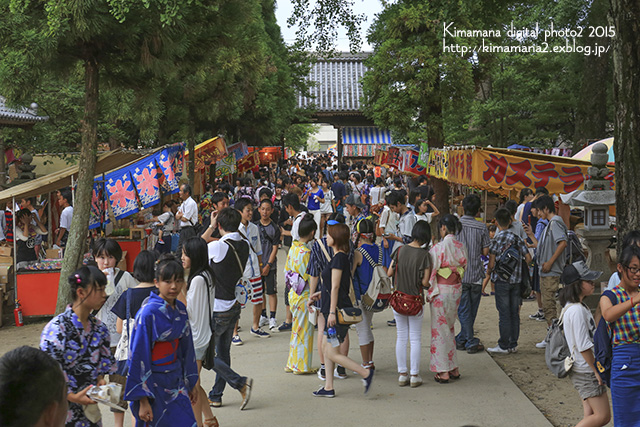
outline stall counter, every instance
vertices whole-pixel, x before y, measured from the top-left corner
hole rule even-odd
[[[23,310],[23,316],[51,316],[55,315],[60,275],[60,270],[44,270],[40,271],[19,271],[16,275],[16,293]]]

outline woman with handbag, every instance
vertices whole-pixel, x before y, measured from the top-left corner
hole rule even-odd
[[[215,297],[215,288],[213,280],[213,272],[209,264],[207,245],[202,237],[191,237],[185,243],[182,249],[182,264],[185,269],[189,269],[186,298],[187,302],[187,309],[194,345],[198,374],[198,380],[195,386],[198,396],[196,403],[192,405],[198,427],[218,427],[218,422],[207,402],[207,395],[201,385],[200,373],[203,366],[203,360],[207,360],[206,364],[211,363],[215,353],[212,341],[211,343],[212,331],[213,301]]]
[[[356,316],[360,310],[355,308],[355,299],[351,282],[351,271],[348,253],[350,249],[350,231],[347,225],[339,223],[328,227],[327,243],[334,251],[334,255],[331,261],[322,274],[322,283],[320,292],[313,293],[311,301],[321,299],[321,312],[326,320],[326,329],[324,333],[323,348],[327,372],[325,386],[314,392],[313,396],[334,398],[335,394],[332,373],[336,363],[361,375],[363,379],[365,395],[369,391],[375,370],[365,368],[339,352],[339,346],[348,334],[349,324],[356,323]],[[352,321],[347,320],[349,316],[353,317]],[[362,320],[360,315],[358,321]]]
[[[354,252],[352,271],[353,275],[353,283],[357,300],[366,293],[373,277],[373,273],[375,262],[381,258],[381,248],[374,243],[375,239],[374,226],[373,222],[366,218],[359,221],[356,225],[358,236],[356,242],[357,249]],[[374,339],[371,327],[372,323],[373,311],[362,309],[362,315],[363,319],[360,323],[356,324],[356,328],[364,367],[374,369],[373,359]],[[372,264],[369,260],[374,261]]]
[[[419,374],[421,351],[421,338],[424,300],[423,293],[423,288],[428,288],[431,269],[431,260],[428,250],[421,247],[431,241],[431,233],[429,224],[424,221],[418,221],[413,227],[411,235],[413,239],[408,245],[401,246],[394,252],[388,272],[390,277],[394,277],[395,289],[391,297],[390,304],[393,310],[397,330],[396,351],[397,366],[399,375],[398,382],[400,386],[407,386],[416,387],[422,384],[422,379]],[[410,371],[407,370],[407,341],[410,341]]]
[[[118,365],[116,375],[120,376],[125,379],[122,383],[124,389],[128,372],[128,363],[129,355],[131,330],[133,327],[135,317],[144,302],[151,293],[155,293],[156,289],[154,282],[154,270],[157,257],[155,252],[144,250],[139,253],[134,262],[133,269],[133,276],[139,283],[136,287],[127,289],[119,298],[110,310],[117,316],[116,325],[116,330],[121,335],[114,355]],[[115,412],[113,409],[116,427],[122,427],[124,424],[124,412]],[[127,403],[121,398],[119,405],[126,411],[127,407]]]
[[[285,372],[297,374],[308,374],[317,372],[311,366],[311,362],[313,350],[313,335],[314,327],[309,321],[309,310],[307,306],[309,299],[309,277],[307,270],[311,252],[306,243],[313,240],[317,225],[311,214],[305,214],[300,222],[299,229],[300,240],[294,240],[288,254],[285,266],[285,282],[289,291],[288,297],[292,314],[292,324],[289,354],[285,368]]]
[[[460,222],[455,216],[448,214],[441,218],[438,225],[442,240],[430,250],[433,266],[431,273],[428,298],[431,308],[431,359],[430,368],[432,372],[437,372],[433,379],[440,384],[448,383],[450,379],[459,379],[460,375],[457,362],[454,326],[462,292],[462,279],[467,261],[467,253],[464,245],[454,237],[463,228]]]

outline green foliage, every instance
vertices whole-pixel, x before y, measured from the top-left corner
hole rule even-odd
[[[303,123],[299,124],[293,124],[287,128],[284,134],[285,146],[291,148],[297,152],[306,150],[307,142],[310,136],[318,131],[320,127],[319,125],[307,123]]]

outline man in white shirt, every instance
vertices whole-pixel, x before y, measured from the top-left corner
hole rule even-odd
[[[180,188],[179,196],[183,202],[179,207],[177,212],[175,218],[180,229],[180,235],[177,253],[181,255],[181,249],[184,242],[189,238],[197,235],[194,226],[198,225],[198,206],[191,196],[192,191],[190,186],[187,184],[183,184]]]
[[[56,237],[55,243],[59,248],[64,248],[66,245],[73,215],[73,208],[71,204],[72,199],[71,190],[68,188],[61,189],[58,193],[58,203],[63,209],[61,213],[59,226]]]

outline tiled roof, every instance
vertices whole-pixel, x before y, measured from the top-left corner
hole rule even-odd
[[[367,69],[363,62],[370,54],[364,53],[354,54],[344,53],[328,59],[318,59],[311,69],[307,81],[315,82],[316,84],[310,87],[309,93],[313,96],[307,97],[298,94],[298,107],[302,108],[315,106],[317,113],[347,113],[352,114],[361,112],[361,98],[363,94],[360,81]]]
[[[29,126],[39,122],[43,122],[49,119],[47,116],[38,116],[37,111],[37,104],[32,103],[29,109],[24,107],[13,109],[6,106],[4,97],[0,96],[0,126]]]

